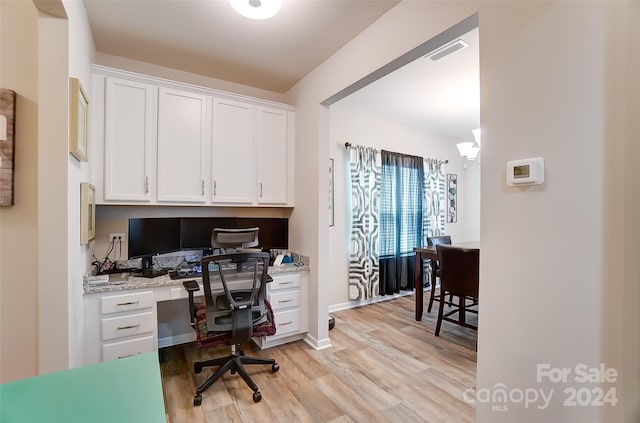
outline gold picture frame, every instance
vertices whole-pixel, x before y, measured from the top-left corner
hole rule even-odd
[[[79,79],[75,78],[70,78],[70,108],[69,141],[69,153],[82,162],[88,162],[88,148],[89,106],[87,96],[81,85]]]
[[[81,192],[80,198],[81,202],[80,217],[81,228],[80,233],[80,244],[88,244],[95,239],[95,187],[87,182],[82,182],[80,185]]]

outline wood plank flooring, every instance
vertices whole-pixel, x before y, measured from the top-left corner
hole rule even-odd
[[[437,314],[437,302],[430,315],[425,312],[422,322],[414,321],[414,297],[411,295],[379,303],[332,313],[336,320],[335,328],[329,332],[332,346],[318,352],[302,341],[260,351],[252,344],[246,346],[245,355],[275,358],[281,369],[273,374],[269,366],[248,366],[248,371],[262,392],[262,401],[254,404],[251,391],[238,375],[227,374],[204,393],[201,407],[192,406],[196,385],[202,383],[213,371],[207,368],[199,375],[193,375],[192,362],[228,354],[228,346],[200,351],[195,343],[160,349],[160,357],[167,421],[171,423],[192,422],[408,422],[473,422],[475,410],[461,399],[464,390],[475,386],[476,362],[476,331],[443,321],[440,338],[433,336]]]

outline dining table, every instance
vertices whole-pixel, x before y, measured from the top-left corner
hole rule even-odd
[[[414,247],[415,257],[415,321],[421,321],[424,308],[424,291],[423,287],[424,271],[423,260],[437,260],[438,256],[436,246]],[[471,242],[464,242],[454,243],[453,246],[464,248],[475,249],[479,249],[481,244],[477,241],[473,241]],[[431,289],[435,289],[436,283],[436,277],[435,272],[431,272]]]

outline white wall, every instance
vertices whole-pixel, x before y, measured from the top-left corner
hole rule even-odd
[[[38,373],[41,374],[68,368],[70,335],[69,330],[69,311],[71,306],[69,302],[68,227],[68,123],[69,119],[68,104],[68,32],[66,19],[40,14],[38,26],[38,84],[39,88],[38,129],[39,133],[37,166],[38,170],[38,251],[36,260],[38,283]]]
[[[68,154],[68,211],[67,215],[68,227],[68,290],[69,312],[68,318],[69,334],[69,367],[76,367],[84,364],[83,311],[83,293],[82,276],[91,262],[91,254],[90,245],[80,245],[80,182],[93,182],[93,177],[89,162],[81,162]],[[67,14],[69,49],[69,76],[78,78],[85,92],[88,96],[92,91],[92,82],[90,66],[96,53],[93,39],[84,7],[83,2],[64,0],[64,6]],[[93,148],[93,141],[89,135],[88,146],[88,154],[92,156],[100,153]]]
[[[0,207],[0,384],[37,374],[37,306],[37,269],[33,262],[37,256],[37,168],[34,164],[38,156],[38,77],[37,58],[38,44],[37,37],[38,13],[32,2],[2,1],[0,5],[0,87],[13,90],[17,93],[16,105],[14,188],[15,205],[11,207]]]
[[[510,402],[506,411],[493,410],[490,403],[477,404],[478,422],[579,421],[601,421],[601,407],[563,407],[564,394],[560,385],[536,382],[536,364],[571,367],[581,363],[595,365],[602,360],[602,349],[620,351],[630,347],[632,351],[610,363],[637,376],[637,368],[628,357],[639,356],[637,322],[623,325],[630,331],[608,335],[605,349],[601,328],[614,326],[603,321],[605,314],[613,311],[613,301],[603,306],[604,274],[603,257],[609,257],[602,244],[604,234],[625,224],[628,234],[638,234],[638,216],[623,215],[623,221],[604,220],[603,180],[610,181],[602,161],[605,147],[618,142],[629,149],[632,137],[626,132],[622,142],[605,136],[604,119],[616,110],[604,96],[625,62],[618,56],[613,63],[605,61],[615,39],[605,37],[605,30],[639,20],[610,17],[616,8],[629,7],[628,3],[540,2],[403,2],[395,7],[286,93],[293,102],[306,105],[298,108],[296,133],[307,154],[297,155],[298,177],[307,176],[319,192],[307,202],[299,202],[292,219],[300,219],[299,244],[318,247],[312,252],[311,298],[318,297],[318,323],[325,318],[329,285],[320,270],[329,268],[327,212],[328,190],[317,183],[319,175],[323,180],[331,142],[326,130],[326,111],[317,104],[416,46],[478,11],[480,18],[480,68],[483,138],[481,196],[481,303],[477,389],[489,389],[502,382],[509,388],[557,388],[552,402],[546,409]],[[525,190],[506,188],[503,179],[506,160],[541,155],[546,159],[546,184]],[[616,416],[612,421],[637,421],[637,383],[616,384],[628,406],[606,410]],[[626,310],[620,316],[637,317],[637,296]],[[611,288],[637,294],[628,282]],[[631,187],[606,185],[616,192],[632,193]],[[637,264],[623,264],[629,275],[637,275]],[[637,36],[635,41],[627,51],[638,52]],[[626,161],[615,164],[621,167],[632,165]]]
[[[276,102],[284,102],[284,96],[283,94],[213,78],[139,61],[109,54],[102,52],[97,52],[94,63],[96,64],[166,79],[234,93]]]
[[[423,129],[357,111],[342,102],[338,102],[330,107],[330,135],[329,154],[334,160],[334,226],[329,228],[329,276],[328,283],[330,292],[329,303],[332,310],[360,303],[351,302],[348,297],[348,275],[351,209],[349,166],[349,153],[343,144],[348,141],[356,144],[430,158],[449,160],[443,167],[445,174],[450,173],[457,174],[459,182],[458,205],[458,219],[456,223],[445,223],[445,233],[451,235],[453,240],[458,242],[479,240],[479,225],[466,225],[468,219],[479,222],[479,203],[465,201],[467,195],[479,197],[479,172],[474,172],[477,179],[473,184],[477,192],[468,194],[467,173],[474,170],[468,166],[464,168],[465,161],[459,155],[456,145],[457,140],[437,134],[431,133]],[[475,226],[477,230],[469,233],[467,226],[471,229]]]

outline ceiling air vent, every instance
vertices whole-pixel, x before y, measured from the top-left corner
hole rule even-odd
[[[446,45],[441,47],[425,56],[433,61],[436,61],[454,52],[465,48],[470,45],[461,39],[458,39]]]

